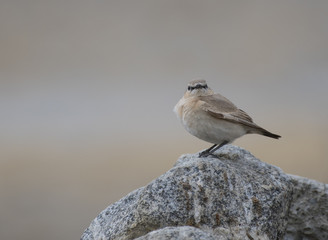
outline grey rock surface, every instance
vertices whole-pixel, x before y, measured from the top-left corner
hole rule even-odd
[[[327,186],[313,181],[299,178],[285,174],[278,168],[258,160],[248,152],[236,146],[228,145],[222,148],[216,153],[218,158],[208,157],[199,159],[198,154],[181,156],[173,168],[144,187],[137,189],[104,210],[96,217],[82,235],[81,239],[160,239],[282,239],[325,239],[328,230],[327,225]],[[314,200],[308,195],[309,191],[316,196]],[[300,216],[301,213],[307,214],[307,218]],[[309,204],[316,205],[320,206],[308,206]],[[321,223],[316,221],[317,216]],[[297,207],[301,205],[302,211]],[[301,238],[305,236],[309,238]]]
[[[181,227],[168,227],[161,229],[153,231],[145,235],[135,239],[138,240],[154,240],[152,239],[161,240],[173,239],[176,240],[186,240],[184,239],[193,240],[198,240],[202,239],[211,240],[217,240],[217,237],[213,234],[206,232],[194,227],[187,226],[183,226]]]
[[[294,189],[288,218],[288,222],[286,232],[284,239],[287,240],[292,240],[296,239],[309,240],[319,239],[326,240],[328,239],[328,184],[321,183],[313,180],[297,176],[289,175],[291,176]]]

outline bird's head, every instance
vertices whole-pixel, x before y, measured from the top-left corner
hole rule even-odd
[[[208,86],[205,80],[192,80],[188,85],[187,90],[185,94],[185,97],[199,96],[203,96],[212,95],[213,93],[213,92]]]

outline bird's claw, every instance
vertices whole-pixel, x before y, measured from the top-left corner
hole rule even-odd
[[[219,157],[214,154],[210,152],[205,150],[206,151],[204,151],[200,153],[199,152],[199,157],[206,157],[210,156],[216,158],[217,158]]]

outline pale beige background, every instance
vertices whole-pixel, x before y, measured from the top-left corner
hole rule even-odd
[[[256,135],[246,136],[234,143],[247,149],[263,161],[280,167],[286,172],[328,182],[327,140],[328,104],[328,1],[206,1],[176,0],[102,1],[45,1],[1,0],[0,5],[0,199],[0,239],[78,239],[83,231],[100,211],[133,190],[144,185],[169,169],[181,154],[196,152],[210,145],[189,135],[182,127],[171,110],[185,91],[187,82],[196,78],[205,78],[211,87],[227,97],[252,116],[258,124],[284,137],[278,141]]]

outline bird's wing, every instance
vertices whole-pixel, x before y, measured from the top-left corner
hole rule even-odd
[[[255,124],[252,119],[247,113],[242,110],[237,108],[233,103],[224,97],[218,94],[214,94],[216,95],[205,96],[200,98],[199,107],[200,105],[201,109],[205,111],[212,116],[218,119],[225,120],[231,122],[237,123],[251,128],[262,129],[262,128]]]
[[[231,101],[219,94],[213,94],[215,95],[203,96],[199,97],[200,101],[202,101],[205,103],[204,106],[205,107],[216,112],[224,113],[233,112],[234,112],[239,109],[231,102]]]
[[[239,108],[236,112],[232,113],[230,113],[231,115],[244,120],[249,122],[253,123],[253,120],[252,119],[247,113],[240,109]]]

